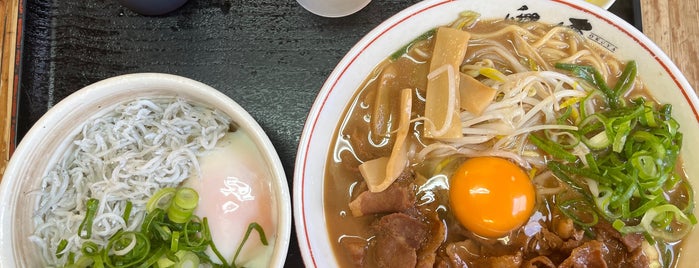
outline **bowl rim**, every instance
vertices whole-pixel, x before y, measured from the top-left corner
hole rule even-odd
[[[453,2],[466,1],[464,0],[426,0],[413,5],[392,16],[374,28],[358,41],[345,55],[338,63],[322,86],[307,116],[300,138],[294,172],[293,197],[295,228],[300,249],[305,265],[311,267],[319,267],[309,236],[307,213],[310,213],[305,209],[306,193],[304,189],[308,186],[324,182],[311,178],[307,179],[306,172],[309,158],[310,142],[318,125],[320,113],[329,101],[329,97],[340,79],[360,55],[380,37],[408,19],[428,10]],[[696,93],[675,64],[655,43],[633,26],[602,7],[593,4],[586,1],[567,0],[531,1],[533,2],[551,2],[561,4],[586,13],[612,26],[619,32],[632,40],[648,53],[653,55],[654,59],[680,90],[683,98],[690,107],[695,121],[699,123],[699,99]],[[318,213],[324,214],[326,212],[322,211]]]
[[[177,75],[161,73],[133,73],[116,76],[99,81],[84,87],[63,99],[44,114],[25,135],[10,159],[0,184],[0,201],[4,204],[13,204],[19,196],[18,191],[13,191],[21,184],[22,180],[11,175],[21,171],[24,164],[22,160],[31,154],[35,144],[48,136],[46,129],[51,129],[59,124],[60,119],[80,104],[91,99],[91,96],[110,90],[124,90],[122,84],[131,85],[138,84],[147,87],[156,87],[167,96],[180,96],[175,91],[167,87],[158,87],[158,85],[174,85],[180,88],[186,88],[188,96],[204,96],[222,104],[231,112],[226,114],[231,117],[233,122],[243,129],[260,151],[261,156],[266,160],[270,170],[272,189],[276,199],[277,218],[276,239],[270,263],[271,267],[282,267],[285,262],[290,242],[291,230],[291,200],[286,176],[278,154],[271,141],[257,121],[240,105],[226,95],[210,86],[194,80]],[[0,221],[3,225],[0,229],[0,266],[15,266],[16,262],[13,241],[14,228],[12,222],[12,217],[15,213],[15,205],[10,208],[0,210]],[[78,127],[86,122],[82,121],[78,125],[72,124],[73,128]],[[99,113],[110,107],[98,108]],[[73,137],[66,137],[65,140]]]

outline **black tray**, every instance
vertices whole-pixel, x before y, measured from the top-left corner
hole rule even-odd
[[[308,112],[323,82],[346,52],[363,36],[385,19],[419,1],[383,0],[372,1],[365,9],[351,16],[333,19],[320,17],[307,12],[293,0],[191,0],[181,8],[164,16],[142,16],[122,7],[114,0],[70,1],[48,0],[27,0],[22,59],[17,134],[17,143],[23,137],[31,126],[54,104],[82,87],[106,78],[122,74],[140,72],[160,72],[180,75],[197,80],[218,89],[236,101],[256,119],[267,133],[280,155],[291,190],[297,145]],[[640,28],[638,0],[620,0],[609,10]],[[295,232],[293,230],[286,267],[303,267]]]

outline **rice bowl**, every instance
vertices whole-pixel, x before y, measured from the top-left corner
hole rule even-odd
[[[290,227],[289,199],[285,176],[279,159],[271,143],[263,131],[250,115],[231,99],[212,88],[196,81],[172,75],[145,73],[119,76],[96,83],[78,91],[59,103],[43,116],[27,134],[18,147],[4,176],[2,184],[2,198],[7,207],[0,214],[4,227],[0,232],[0,239],[4,245],[0,266],[41,266],[42,260],[36,246],[27,239],[34,231],[32,220],[35,201],[38,196],[32,193],[41,188],[41,180],[48,168],[57,162],[87,121],[103,116],[122,103],[141,98],[179,98],[214,108],[229,117],[237,129],[247,134],[253,147],[260,152],[260,165],[265,167],[268,174],[269,195],[275,202],[272,213],[277,223],[268,234],[274,237],[274,245],[269,247],[268,265],[281,268],[285,260],[289,243]]]

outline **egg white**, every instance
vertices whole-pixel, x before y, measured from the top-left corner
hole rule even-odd
[[[193,188],[198,192],[200,197],[199,204],[194,213],[202,218],[206,217],[211,230],[212,239],[220,253],[227,259],[228,263],[232,261],[236,250],[241,242],[250,223],[255,222],[262,226],[269,242],[268,247],[262,244],[257,233],[253,231],[243,248],[235,264],[247,267],[267,267],[273,251],[277,221],[276,216],[276,201],[272,193],[271,176],[268,165],[260,152],[248,135],[241,131],[237,131],[228,133],[220,139],[215,148],[199,158],[201,173],[201,177],[188,179],[185,185]],[[208,249],[207,254],[214,260],[219,260],[212,251]]]

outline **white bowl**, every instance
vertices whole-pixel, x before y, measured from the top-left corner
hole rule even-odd
[[[257,122],[238,104],[220,92],[202,83],[174,75],[145,73],[125,75],[107,79],[88,86],[67,97],[48,111],[31,129],[23,139],[10,160],[0,186],[0,195],[2,207],[0,214],[0,267],[41,267],[38,250],[27,238],[33,231],[32,217],[36,195],[26,194],[40,188],[41,179],[51,164],[55,162],[85,122],[89,119],[107,112],[117,104],[143,97],[179,97],[218,109],[230,117],[235,124],[250,136],[269,168],[272,195],[276,198],[276,209],[277,226],[273,233],[276,238],[270,267],[282,267],[285,261],[291,232],[291,209],[289,192],[285,174],[278,156],[271,142]]]
[[[342,17],[350,15],[360,10],[370,3],[371,0],[296,0],[302,7],[310,12],[320,16],[334,18],[338,17]]]
[[[121,4],[135,12],[145,15],[149,15],[153,16],[158,15],[162,15],[175,10],[185,4],[188,0],[118,0]]]
[[[651,41],[634,27],[611,13],[586,2],[577,0],[529,1],[514,0],[474,1],[429,0],[419,3],[404,10],[390,18],[371,31],[354,46],[340,62],[324,84],[311,109],[301,137],[297,155],[293,191],[295,224],[301,251],[307,267],[332,267],[338,264],[330,243],[336,243],[328,235],[323,203],[325,166],[335,129],[346,107],[360,85],[379,62],[424,32],[455,20],[460,12],[467,10],[478,11],[483,19],[511,18],[524,13],[538,13],[542,22],[570,24],[569,17],[588,20],[593,30],[583,32],[585,37],[596,40],[608,48],[617,58],[637,61],[640,76],[658,102],[673,104],[673,114],[680,123],[687,141],[683,145],[682,158],[688,161],[699,158],[699,143],[688,141],[699,136],[699,100],[685,78],[667,56]],[[694,231],[685,240],[682,252],[699,252],[699,231]],[[687,174],[695,187],[699,185],[699,165],[692,165],[687,162],[685,166]],[[699,263],[699,254],[682,254],[679,266]],[[527,11],[517,11],[526,3]]]

